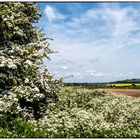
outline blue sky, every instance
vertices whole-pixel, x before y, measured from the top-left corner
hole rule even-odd
[[[52,73],[54,73],[56,77],[66,77],[64,82],[106,82],[125,79],[136,78],[140,78],[140,68],[139,64],[140,58],[140,3],[124,3],[113,3],[105,2],[99,3],[95,2],[85,3],[47,3],[43,2],[39,3],[41,12],[44,14],[39,21],[38,26],[41,27],[48,37],[55,39],[50,41],[50,48],[59,52],[50,56],[51,62],[44,58],[44,63]]]

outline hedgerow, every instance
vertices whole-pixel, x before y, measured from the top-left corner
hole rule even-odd
[[[6,129],[10,127],[3,128],[1,131],[2,133],[1,137],[30,137],[53,138],[110,138],[140,138],[140,99],[126,96],[122,95],[114,95],[101,91],[97,91],[80,88],[74,88],[72,87],[70,88],[64,87],[59,96],[60,100],[56,103],[50,103],[46,112],[45,116],[39,120],[31,119],[27,121],[21,120],[17,120],[13,122],[14,126],[12,129]]]

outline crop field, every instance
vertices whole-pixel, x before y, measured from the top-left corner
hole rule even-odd
[[[65,83],[66,86],[70,86],[81,87],[89,89],[93,89],[108,88],[115,88],[130,89],[140,89],[140,83],[66,83],[68,84]]]
[[[104,86],[111,87],[111,86],[114,87],[136,87],[140,88],[140,84],[138,83],[135,84],[131,83],[116,83],[112,84],[107,84]]]
[[[121,89],[111,88],[109,89],[105,89],[105,91],[116,94],[121,94],[130,96],[135,97],[140,97],[140,90],[138,89]]]

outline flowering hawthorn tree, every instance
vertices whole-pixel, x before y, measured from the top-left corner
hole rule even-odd
[[[41,15],[37,5],[33,3],[25,2],[1,2],[0,5],[0,115],[4,117],[5,121],[9,121],[13,118],[18,117],[23,117],[27,119],[31,117],[38,119],[44,115],[47,108],[48,103],[54,101],[55,103],[58,99],[58,94],[60,90],[62,84],[61,79],[57,80],[54,79],[52,74],[46,69],[42,72],[39,71],[39,69],[42,65],[42,58],[46,57],[49,58],[49,54],[52,52],[49,47],[48,39],[42,31],[36,27],[34,23],[38,21]]]

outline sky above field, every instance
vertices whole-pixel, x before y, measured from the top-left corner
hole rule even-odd
[[[140,78],[140,64],[139,66],[140,58],[140,3],[114,3],[105,2],[99,3],[95,2],[89,3],[50,3],[40,2],[40,11],[44,14],[39,21],[38,26],[41,27],[46,34],[49,38],[53,38],[53,41],[49,41],[50,43],[50,48],[58,52],[50,56],[51,60],[44,59],[44,63],[52,73],[54,73],[56,77],[66,77],[64,82],[105,82],[125,79],[136,78]]]

